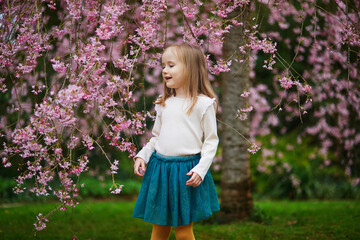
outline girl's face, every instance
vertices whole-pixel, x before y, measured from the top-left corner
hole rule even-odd
[[[163,69],[162,71],[162,75],[167,87],[170,88],[174,89],[176,93],[176,95],[184,95],[182,94],[186,92],[184,90],[185,82],[185,66],[180,60],[176,54],[175,50],[171,47],[170,47],[163,53],[162,58],[162,65]]]

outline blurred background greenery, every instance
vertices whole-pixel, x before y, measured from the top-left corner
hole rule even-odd
[[[301,143],[297,143],[297,136],[296,132],[282,136],[276,136],[276,141],[274,141],[275,136],[271,134],[261,138],[262,145],[265,150],[260,151],[268,151],[265,155],[260,152],[251,156],[251,169],[253,184],[253,194],[254,200],[275,199],[297,199],[301,200],[318,199],[360,199],[360,190],[359,186],[354,185],[346,178],[348,177],[340,166],[338,167],[334,164],[325,167],[323,159],[319,158],[315,153],[317,150],[316,146],[312,145],[309,139],[303,139]],[[90,160],[90,171],[79,178],[79,183],[84,185],[80,192],[80,198],[91,198],[112,199],[119,197],[113,197],[109,190],[112,184],[112,180],[109,170],[108,162],[100,154]],[[127,158],[126,154],[117,151],[113,151],[111,156],[115,159],[119,159],[119,170],[115,177],[116,182],[124,185],[120,198],[135,200],[140,189],[142,179],[133,173],[133,160]],[[0,168],[0,203],[11,203],[24,201],[33,202],[41,202],[46,201],[49,197],[37,197],[33,194],[28,192],[18,195],[12,192],[12,188],[16,185],[14,178],[18,173],[16,167],[10,168]],[[219,195],[221,190],[220,186],[221,162],[216,157],[211,170]],[[221,146],[218,150],[218,155],[221,155]],[[16,166],[16,162],[12,165]],[[49,196],[55,200],[56,198]]]

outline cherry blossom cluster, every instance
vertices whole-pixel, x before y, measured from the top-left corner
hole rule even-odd
[[[248,147],[248,151],[253,154],[254,154],[261,149],[260,148],[259,146],[258,146],[254,143],[252,143],[250,147],[249,149]]]
[[[217,15],[222,18],[226,18],[228,15],[229,14],[235,10],[236,8],[241,7],[248,5],[250,1],[248,0],[237,0],[233,1],[227,0],[220,0],[218,2],[216,10],[212,11],[212,13]]]
[[[37,217],[36,216],[37,220],[34,224],[36,230],[39,231],[40,231],[46,228],[46,223],[50,221],[46,218],[46,217],[41,214],[43,213],[39,213]]]
[[[119,0],[117,1],[113,1],[104,6],[104,11],[105,9],[106,14],[101,16],[100,26],[96,29],[96,33],[98,37],[102,40],[107,40],[115,36],[119,33],[124,30],[124,27],[122,26],[120,21],[118,21],[120,16],[122,16],[125,12],[129,10],[129,6],[123,1]]]
[[[237,110],[236,118],[240,119],[241,120],[246,120],[248,118],[248,114],[253,110],[253,106],[249,106],[249,104],[247,100],[246,100],[244,105],[246,105],[246,108],[242,108]],[[244,99],[247,99],[250,95],[251,93],[249,91],[245,90],[244,91],[241,95]],[[251,147],[254,149],[256,148]]]
[[[114,185],[109,189],[112,194],[120,194],[122,189],[124,186],[125,185]]]

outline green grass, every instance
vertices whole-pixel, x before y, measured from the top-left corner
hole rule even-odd
[[[304,239],[323,240],[360,239],[360,201],[298,201],[294,202],[286,201],[262,201],[254,203],[257,210],[253,220],[263,219],[266,223],[251,221],[239,221],[229,224],[219,224],[194,223],[194,230],[197,240],[208,239],[240,240],[253,239],[265,240],[272,239]],[[44,215],[58,205],[53,203],[39,204],[28,204],[6,205],[0,206],[0,239],[45,239],[49,240],[64,239],[71,239],[75,233],[80,240],[111,239],[119,239],[144,240],[150,238],[151,224],[132,217],[132,211],[136,202],[130,201],[95,201],[89,200],[81,202],[75,209],[65,212],[57,212],[51,217],[46,230],[35,232],[32,225],[37,214],[41,211]],[[173,232],[170,239],[174,239]]]

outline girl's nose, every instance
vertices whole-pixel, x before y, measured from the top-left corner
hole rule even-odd
[[[165,66],[162,71],[163,74],[168,72],[167,71],[166,67]]]

